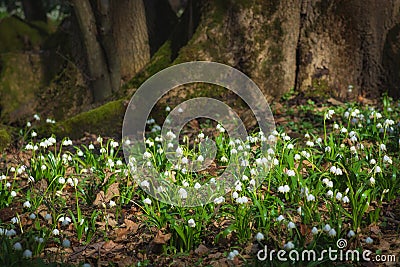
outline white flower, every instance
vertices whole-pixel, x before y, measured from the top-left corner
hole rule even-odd
[[[318,230],[316,227],[313,227],[311,231],[312,234],[314,235],[318,234],[319,231]]]
[[[240,253],[236,250],[233,250],[233,251],[229,253],[227,258],[228,260],[232,260]]]
[[[143,200],[143,203],[149,205],[151,205],[152,201],[148,198],[147,198]]]
[[[15,191],[11,191],[11,195],[12,197],[16,197],[17,193]]]
[[[368,162],[372,165],[375,165],[376,164],[376,160],[374,159],[372,159]]]
[[[145,187],[149,188],[150,186],[149,182],[147,180],[143,180],[145,181],[142,181],[140,185],[141,187]]]
[[[195,189],[200,189],[201,187],[201,186],[197,181],[194,186]]]
[[[240,204],[244,204],[248,203],[248,198],[245,196],[240,197],[236,198],[236,202]]]
[[[71,223],[71,219],[69,217],[65,216],[61,216],[58,221],[62,223],[63,227],[64,226],[70,225],[68,224]]]
[[[340,201],[341,200],[343,196],[342,193],[338,192],[337,191],[336,198],[336,199]]]
[[[372,244],[373,243],[373,239],[371,237],[367,237],[365,240],[366,243],[368,244]]]
[[[396,123],[392,120],[388,119],[386,119],[384,123],[384,127],[386,128],[395,124]]]
[[[344,126],[341,130],[341,133],[347,133],[347,130]]]
[[[150,154],[147,150],[143,155],[144,160],[145,159],[148,159],[152,157],[151,152]]]
[[[335,236],[336,236],[336,232],[335,229],[331,228],[333,229],[330,229],[329,233],[328,231],[328,235],[332,237]]]
[[[19,220],[18,217],[14,217],[12,218],[11,219],[11,223],[16,224],[20,221]]]
[[[283,215],[279,215],[276,220],[279,222],[280,222],[285,219]]]
[[[264,235],[262,233],[258,232],[255,237],[256,240],[259,241],[260,241],[264,240]]]
[[[308,194],[307,197],[307,201],[315,201],[315,199],[314,195],[310,194]]]
[[[307,132],[304,137],[306,138],[310,138],[310,136]]]
[[[228,162],[228,159],[224,156],[222,156],[220,160],[222,161],[220,162]]]
[[[292,177],[296,175],[295,171],[293,170],[287,170],[287,172],[286,172],[289,177]]]
[[[25,147],[26,150],[33,150],[33,145],[31,144],[27,144]]]
[[[219,204],[223,203],[225,200],[225,198],[221,196],[221,197],[216,198],[214,199],[214,203],[218,205]]]
[[[31,122],[29,121],[27,121],[26,125],[27,127],[31,127]]]
[[[385,155],[384,154],[383,161],[384,162],[390,164],[392,164],[392,160],[389,156]]]
[[[22,246],[21,243],[17,242],[13,245],[13,249],[17,251],[21,251],[22,250]]]
[[[31,134],[32,137],[36,137],[37,135],[38,134],[34,131],[32,131]]]
[[[302,213],[302,208],[300,207],[298,207],[297,212],[300,216]]]
[[[232,194],[232,198],[235,199],[237,199],[239,197],[237,192],[235,190]]]
[[[51,220],[52,217],[51,214],[49,214],[47,213],[44,218],[46,218],[44,219],[48,221]]]
[[[310,141],[308,141],[307,140],[306,145],[310,147],[314,147],[314,142]]]
[[[218,124],[216,127],[217,130],[220,130],[218,131],[222,133],[225,132],[225,130],[222,125]]]
[[[329,224],[325,224],[325,227],[324,225],[323,229],[325,232],[329,232],[331,229],[330,225]]]
[[[374,185],[375,184],[375,180],[372,176],[369,180],[371,185]]]
[[[355,236],[355,234],[353,230],[350,230],[347,235],[350,239],[352,237]]]
[[[183,155],[183,151],[182,148],[178,147],[175,152],[176,152],[177,156],[179,157]]]
[[[292,144],[288,144],[287,146],[287,150],[288,149],[290,150],[294,148],[294,145]]]
[[[31,258],[32,256],[32,251],[31,251],[27,249],[27,251],[26,249],[23,253],[23,258]]]
[[[29,218],[33,220],[37,217],[36,216],[33,212],[32,214],[30,214]]]
[[[189,185],[189,184],[185,179],[184,181],[183,179],[182,184],[184,187],[188,187]]]
[[[288,193],[290,191],[290,187],[287,185],[283,185],[285,186],[279,186],[278,188],[278,192],[284,193]]]
[[[335,113],[335,111],[333,110],[328,110],[328,111],[325,115],[325,119],[331,119],[332,117]]]
[[[297,228],[296,227],[295,223],[291,222],[288,223],[288,228],[291,229]]]
[[[16,231],[13,229],[9,229],[11,230],[6,230],[6,233],[5,233],[7,237],[15,236],[16,235]]]
[[[184,188],[180,188],[178,192],[181,199],[186,199],[187,197],[187,192]]]
[[[233,154],[237,154],[237,150],[235,149],[231,149],[230,153]]]
[[[89,150],[93,150],[95,148],[93,144],[89,144],[88,148]]]
[[[380,173],[381,172],[381,168],[378,166],[376,166],[375,169],[375,173]]]
[[[115,141],[111,141],[110,144],[111,147],[115,148],[119,146],[119,143]]]
[[[310,157],[310,153],[309,153],[306,151],[301,151],[301,155],[306,158],[309,158]]]
[[[301,158],[302,157],[298,154],[295,154],[294,159],[296,160],[300,160]]]
[[[59,230],[55,228],[52,232],[53,235],[58,236],[60,234]]]
[[[345,195],[342,199],[343,203],[349,203],[350,201],[348,197],[346,196]]]
[[[110,200],[109,203],[109,207],[111,208],[116,206],[116,202],[112,200]]]
[[[356,146],[351,146],[350,149],[351,153],[355,154],[356,152],[357,154],[357,151],[355,147]]]
[[[332,173],[338,176],[343,174],[341,169],[340,168],[335,166],[331,166],[330,171]]]
[[[69,248],[71,246],[71,242],[67,239],[64,239],[62,243],[62,246],[65,248]]]
[[[196,225],[195,221],[193,220],[195,219],[189,219],[188,222],[189,227],[194,228]]]
[[[204,157],[201,155],[199,155],[197,159],[197,161],[202,162],[204,161]]]
[[[294,244],[290,241],[288,242],[284,245],[284,249],[287,250],[292,250],[294,248]]]
[[[380,150],[385,151],[386,151],[386,145],[385,144],[381,144],[380,146]]]

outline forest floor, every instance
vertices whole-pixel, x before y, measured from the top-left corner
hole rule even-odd
[[[197,185],[200,180],[209,182],[224,171],[229,163],[223,157],[230,158],[247,146],[253,160],[271,156],[271,169],[260,171],[264,181],[258,188],[252,188],[256,163],[251,163],[244,171],[232,191],[203,206],[188,208],[170,205],[156,199],[140,188],[145,185],[131,174],[123,156],[122,141],[90,134],[79,140],[47,138],[38,140],[36,130],[40,121],[34,119],[23,129],[17,145],[4,151],[0,163],[0,266],[276,266],[316,266],[322,264],[329,266],[398,266],[400,258],[400,164],[399,153],[400,103],[385,97],[380,101],[367,101],[344,104],[336,100],[304,100],[304,96],[289,95],[271,105],[277,130],[266,138],[276,140],[275,151],[266,155],[260,154],[259,149],[263,136],[254,130],[252,134],[254,140],[244,144],[228,142],[224,132],[212,122],[192,121],[182,132],[192,140],[183,150],[183,156],[199,160],[196,139],[213,138],[219,147],[217,157],[210,168],[198,175],[167,163],[164,152],[157,147],[159,134],[153,122],[149,122],[147,149],[151,161],[164,176],[185,187]],[[327,248],[364,251],[371,250],[371,261],[333,260],[325,255],[315,261],[279,261],[275,254],[272,260],[261,261],[256,254],[267,246],[269,250],[300,251],[311,248],[318,253]],[[392,254],[396,262],[377,262],[380,259],[392,260]],[[347,243],[339,248],[339,240]]]

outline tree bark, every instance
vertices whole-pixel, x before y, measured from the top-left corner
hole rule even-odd
[[[22,4],[25,17],[26,21],[42,21],[46,22],[47,21],[47,17],[46,12],[43,6],[42,0],[22,0]]]
[[[376,96],[382,91],[382,87],[399,78],[399,73],[390,77],[386,74],[394,67],[398,65],[389,62],[385,48],[390,30],[399,26],[400,19],[399,14],[400,1],[396,0],[381,1],[375,0],[357,0],[347,1],[343,0],[337,1],[330,0],[324,1],[305,1],[306,7],[304,24],[301,30],[299,73],[297,83],[297,89],[305,91],[316,89],[331,90],[338,98],[354,97],[359,95],[372,97]],[[353,87],[351,91],[347,90],[349,86]]]
[[[74,7],[74,11],[80,28],[84,47],[86,51],[88,71],[91,81],[91,86],[95,102],[96,101],[100,101],[111,95],[112,91],[111,81],[107,66],[107,62],[101,46],[98,40],[98,35],[95,17],[92,9],[89,0],[70,0]]]
[[[145,8],[142,0],[121,0],[119,1],[112,1],[112,28],[115,39],[116,50],[120,60],[120,65],[121,77],[124,82],[130,79],[150,61],[150,50],[147,27],[146,23]]]

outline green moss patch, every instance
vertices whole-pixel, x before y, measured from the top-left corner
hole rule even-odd
[[[81,138],[86,133],[101,134],[99,135],[114,137],[120,137],[121,133],[123,119],[126,109],[124,104],[124,100],[116,100],[108,103],[104,105],[89,111],[81,113],[67,120],[57,123],[51,127],[43,126],[39,128],[38,132],[47,136],[54,134],[59,138],[66,137],[75,138]]]
[[[16,51],[27,50],[40,46],[48,34],[47,27],[43,24],[31,25],[14,16],[10,16],[12,17],[7,17],[0,20],[0,53]]]
[[[0,129],[0,151],[1,151],[7,147],[11,142],[11,136],[6,129]]]

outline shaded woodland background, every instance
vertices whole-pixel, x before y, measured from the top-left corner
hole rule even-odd
[[[234,0],[122,0],[118,1],[104,0],[25,0],[21,1],[3,0],[0,4],[0,139],[3,144],[11,141],[10,134],[38,112],[43,118],[55,119],[57,123],[43,126],[39,133],[44,135],[52,133],[78,138],[87,132],[119,137],[126,104],[142,82],[155,73],[173,64],[196,60],[204,60],[225,63],[242,71],[255,81],[270,102],[278,101],[283,94],[294,90],[306,99],[335,99],[341,101],[377,99],[384,92],[398,99],[400,91],[400,0],[353,0],[349,1],[317,0],[288,1]],[[205,95],[224,100],[240,110],[244,106],[235,96],[221,88],[213,88],[198,84],[193,86],[175,89],[161,101],[154,111],[156,115],[168,105],[173,106],[185,99]]]

